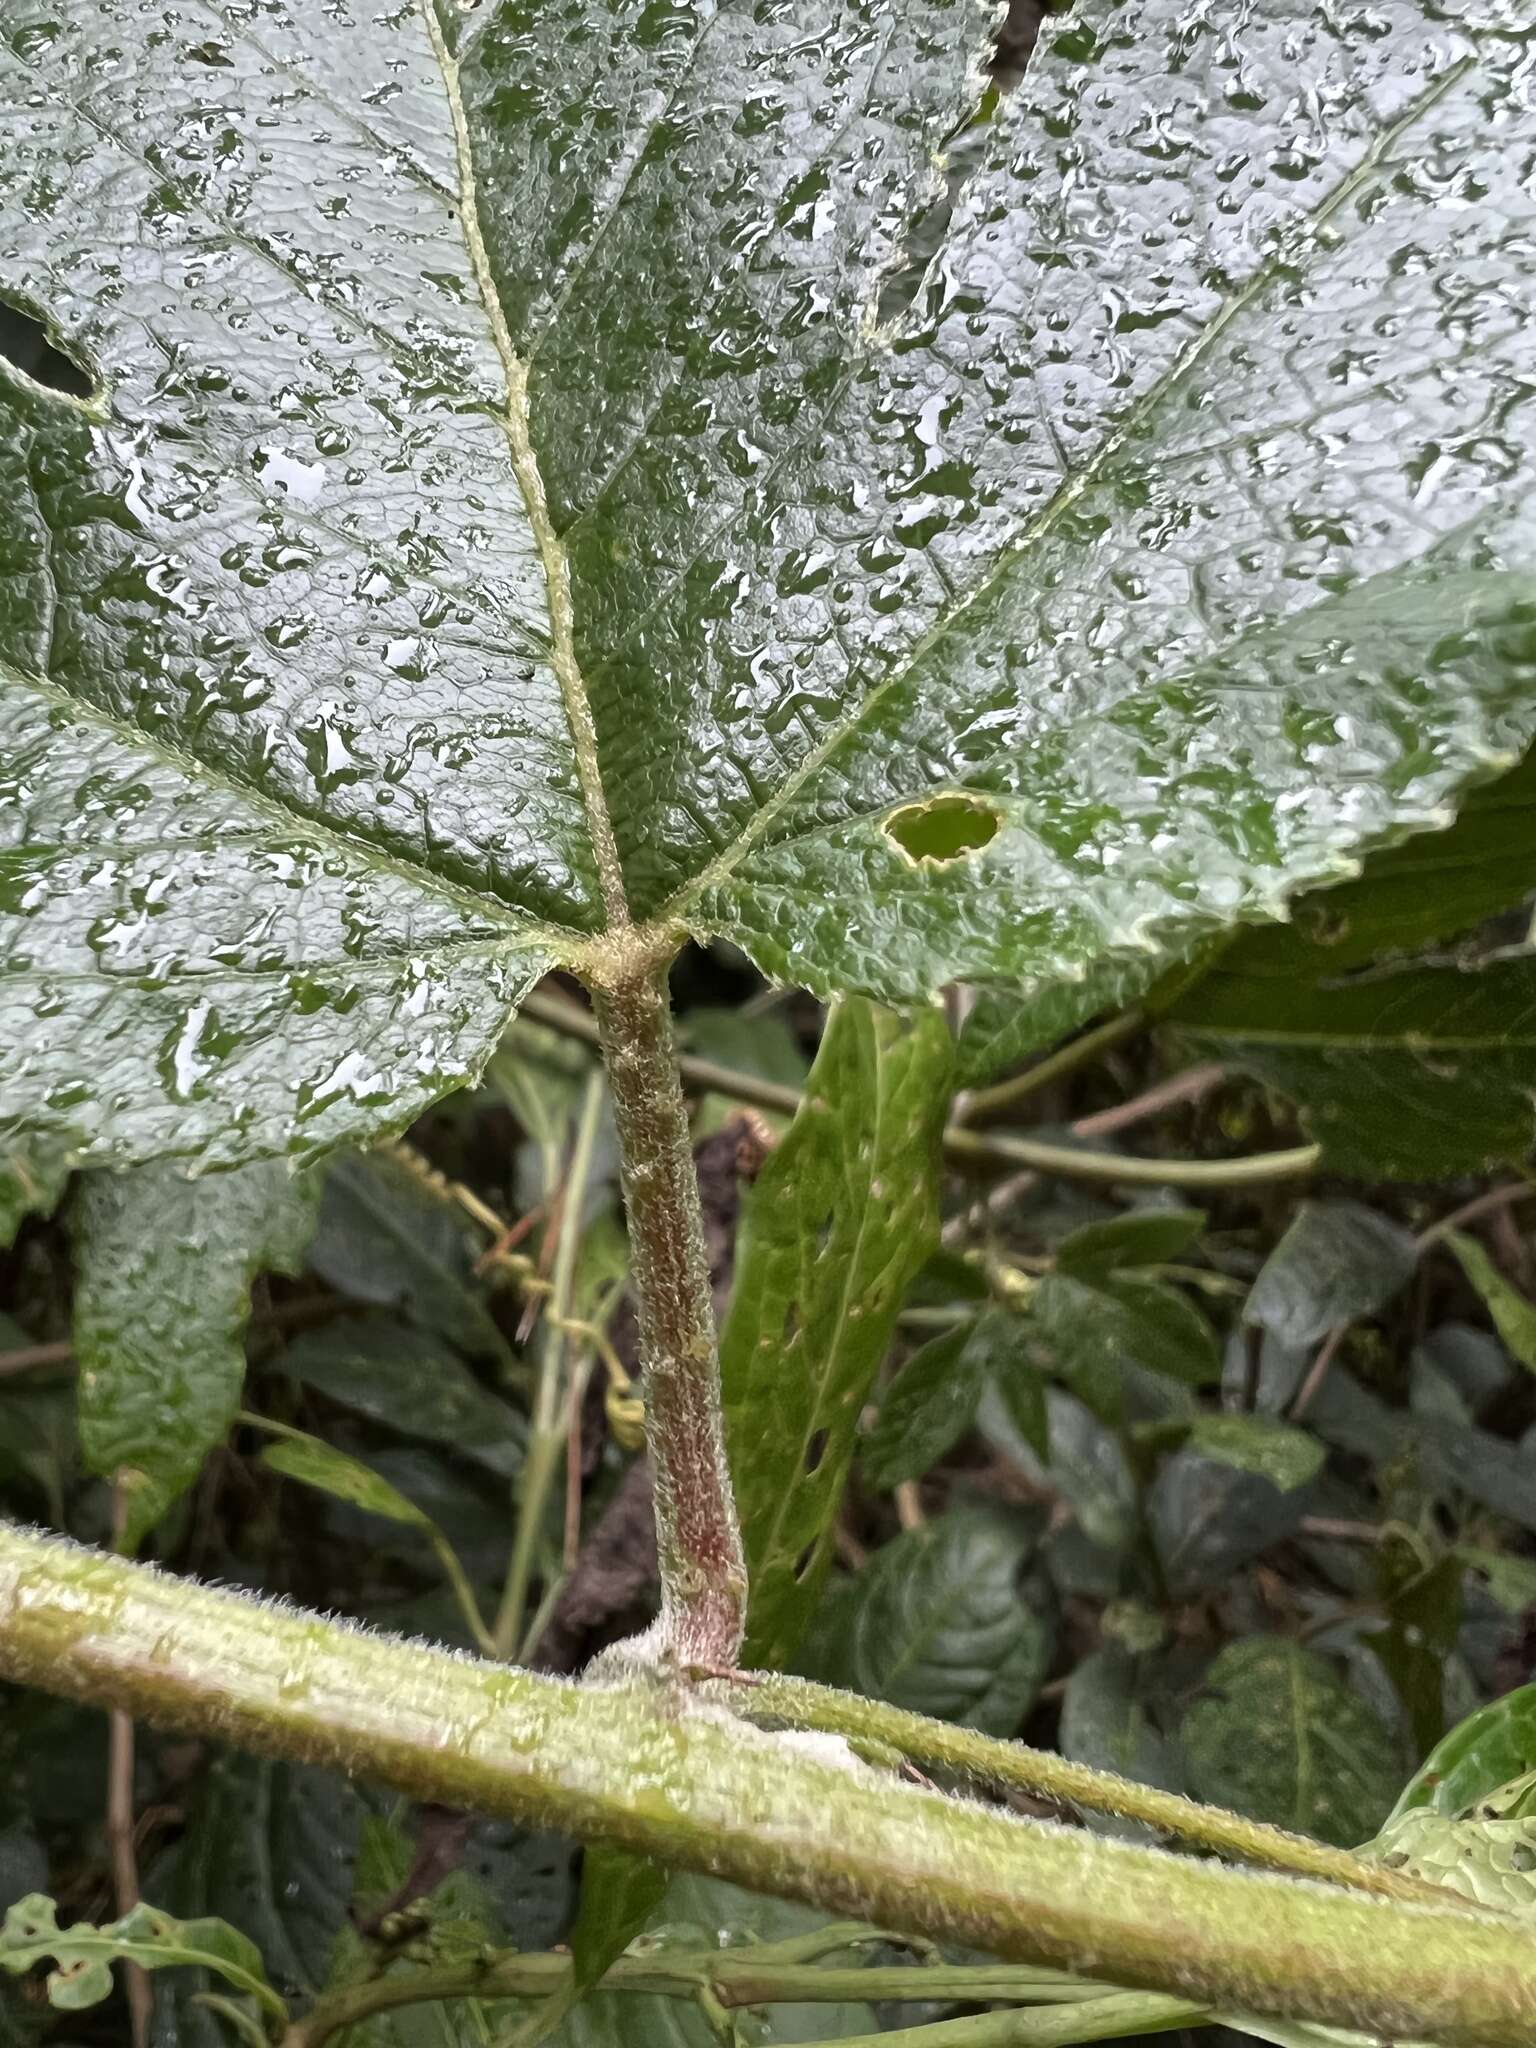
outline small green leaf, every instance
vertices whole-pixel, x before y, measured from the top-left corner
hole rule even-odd
[[[1324,1446],[1308,1432],[1266,1416],[1237,1414],[1200,1414],[1191,1423],[1188,1442],[1205,1457],[1266,1479],[1281,1492],[1290,1492],[1307,1484],[1320,1470],[1325,1458]]]
[[[939,1132],[947,1106],[951,1051],[948,1027],[935,1009],[904,1019],[856,998],[834,1007],[801,1106],[787,1134],[768,1160],[744,1206],[733,1294],[721,1344],[726,1432],[750,1572],[749,1661],[781,1664],[799,1638],[827,1566],[831,1525],[845,1483],[861,1409],[888,1347],[906,1287],[938,1239]]]
[[[415,1331],[383,1317],[342,1317],[329,1327],[300,1335],[277,1359],[274,1366],[336,1401],[401,1433],[451,1447],[504,1479],[519,1471],[526,1448],[526,1426],[519,1412],[484,1388],[453,1349],[435,1333]]]
[[[1114,1218],[1081,1226],[1062,1239],[1055,1251],[1056,1271],[1075,1277],[1095,1278],[1122,1268],[1158,1264],[1175,1259],[1197,1239],[1207,1220],[1203,1211],[1186,1208],[1150,1208],[1128,1210]]]
[[[1466,1568],[1482,1577],[1493,1600],[1508,1616],[1519,1616],[1536,1603],[1536,1562],[1512,1553],[1492,1550],[1474,1544],[1460,1543],[1455,1546],[1455,1554]]]
[[[963,1325],[933,1339],[913,1354],[883,1393],[876,1423],[861,1444],[861,1463],[867,1480],[875,1489],[888,1489],[922,1474],[958,1441],[972,1422],[984,1382],[983,1361],[971,1345],[972,1327]]]
[[[875,1698],[1001,1735],[1014,1734],[1045,1677],[1054,1639],[1054,1621],[1043,1584],[1023,1577],[1036,1535],[1029,1520],[988,1509],[967,1507],[952,1510],[920,1529],[904,1532],[882,1548],[857,1576],[833,1588],[824,1598],[798,1664],[807,1674]]]
[[[263,1450],[261,1461],[268,1469],[384,1519],[428,1531],[434,1528],[428,1516],[372,1469],[321,1440],[294,1432]]]
[[[1361,1853],[1403,1874],[1442,1886],[1493,1910],[1536,1922],[1536,1821],[1531,1812],[1532,1784],[1527,1776],[1494,1791],[1467,1814],[1453,1819],[1422,1808],[1395,1815]]]
[[[1494,1263],[1482,1243],[1461,1231],[1446,1232],[1443,1240],[1459,1259],[1465,1274],[1486,1305],[1501,1339],[1511,1354],[1529,1370],[1536,1373],[1536,1306],[1517,1290]]]
[[[1296,1217],[1257,1275],[1244,1311],[1245,1319],[1268,1330],[1280,1342],[1297,1348],[1318,1341],[1334,1327],[1379,1309],[1403,1287],[1417,1266],[1418,1249],[1413,1236],[1400,1225],[1358,1202],[1303,1202]]]
[[[185,1966],[212,1970],[279,2021],[287,2020],[287,2008],[267,1982],[260,1954],[252,1943],[224,1921],[210,1918],[183,1922],[141,1903],[118,1920],[98,1928],[82,1922],[60,1931],[54,1901],[35,1893],[12,1904],[0,1929],[0,1969],[19,1975],[48,1960],[55,1964],[47,1980],[50,2003],[60,2010],[78,2011],[99,2004],[112,1993],[112,1963],[129,1960],[148,1970]]]
[[[297,1177],[276,1160],[193,1181],[170,1165],[143,1167],[122,1176],[96,1172],[83,1179],[73,1217],[77,1272],[74,1309],[81,1447],[89,1469],[103,1476],[122,1475],[125,1491],[124,1546],[131,1551],[196,1476],[206,1453],[225,1438],[238,1406],[245,1369],[244,1341],[253,1278],[262,1270],[297,1272],[314,1223],[316,1190],[311,1179]]]
[[[651,1918],[652,1940],[700,1953],[805,1939],[827,1926],[826,1915],[796,1904],[755,1896],[721,1881],[692,1876],[673,1877]],[[598,1992],[585,1998],[551,2039],[551,2048],[722,2048],[722,2036],[699,2001],[651,1994]],[[747,2022],[752,2048],[781,2048],[853,2038],[868,2039],[878,2026],[875,2011],[863,2002],[820,2002],[800,2004],[774,2003]],[[859,1952],[852,1949],[826,1954],[828,1964],[856,1964]]]
[[[1398,1778],[1395,1741],[1379,1719],[1321,1655],[1285,1638],[1255,1637],[1228,1645],[1208,1668],[1199,1697],[1184,1716],[1181,1731],[1190,1791],[1199,1798],[1344,1847],[1372,1836],[1391,1807]]]
[[[1536,1769],[1536,1684],[1524,1685],[1475,1710],[1440,1740],[1405,1786],[1392,1811],[1392,1819],[1420,1808],[1453,1818],[1504,1785]]]

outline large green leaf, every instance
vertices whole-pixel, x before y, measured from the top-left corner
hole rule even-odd
[[[124,1175],[92,1174],[82,1186],[74,1220],[77,1269],[73,1338],[80,1364],[79,1411],[81,1448],[92,1471],[125,1478],[124,1542],[131,1549],[196,1476],[205,1453],[225,1437],[237,1409],[245,1370],[244,1340],[252,1280],[261,1269],[296,1271],[314,1222],[316,1189],[277,1160],[194,1182],[170,1165],[144,1166]]]
[[[8,1049],[0,1114],[93,1161],[171,1152],[208,1163],[323,1145],[397,1122],[479,1068],[529,977],[637,919],[736,939],[772,974],[910,1000],[957,976],[1032,993],[1084,977],[1097,990],[1211,928],[1273,914],[1299,885],[1348,872],[1361,847],[1440,822],[1459,787],[1518,753],[1536,728],[1532,464],[1522,429],[1535,123],[1518,19],[1461,24],[1429,0],[1381,0],[1369,36],[1341,33],[1327,0],[1247,0],[1230,16],[1098,0],[1046,35],[1031,77],[998,114],[911,308],[882,325],[880,295],[933,188],[936,150],[971,108],[990,9],[976,0],[717,0],[401,6],[366,18],[278,1],[147,31],[114,0],[13,0],[0,35],[0,293],[41,313],[93,384],[78,400],[0,365],[0,717],[9,847],[0,876]]]
[[[888,1346],[906,1286],[937,1240],[940,1131],[946,1105],[951,1043],[942,1016],[928,1009],[908,1021],[855,998],[835,1007],[794,1123],[763,1169],[745,1206],[734,1291],[721,1342],[727,1440],[751,1575],[748,1656],[753,1662],[780,1664],[796,1644],[826,1571],[832,1521],[847,1477],[860,1412]]]

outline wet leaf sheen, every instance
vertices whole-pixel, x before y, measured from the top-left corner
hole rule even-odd
[[[971,109],[990,8],[975,0],[622,0],[396,9],[10,0],[0,27],[0,292],[81,369],[82,397],[0,364],[0,934],[6,1059],[0,1119],[96,1162],[174,1152],[212,1164],[320,1147],[395,1123],[477,1070],[530,978],[634,919],[731,936],[771,974],[905,1002],[954,977],[1026,989],[1119,970],[1350,869],[1362,846],[1444,821],[1457,788],[1515,754],[1536,728],[1529,379],[1532,91],[1515,8],[1422,1],[1241,0],[1216,11],[1092,0],[1045,34],[1037,66],[992,124],[943,246],[894,327],[875,314],[947,137]]]

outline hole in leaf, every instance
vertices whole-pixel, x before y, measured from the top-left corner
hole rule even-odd
[[[0,299],[0,355],[33,381],[76,399],[92,399],[99,389],[88,367],[56,345],[41,321],[14,304]]]
[[[794,1576],[797,1583],[804,1583],[816,1564],[819,1552],[819,1545],[813,1544],[799,1555],[794,1568]]]
[[[807,1473],[814,1473],[821,1464],[828,1442],[828,1433],[824,1428],[813,1433],[807,1444],[804,1459],[804,1468]]]
[[[993,805],[969,796],[943,796],[904,806],[892,814],[884,823],[885,834],[912,860],[944,864],[976,852],[994,839],[1001,823],[1001,814]]]

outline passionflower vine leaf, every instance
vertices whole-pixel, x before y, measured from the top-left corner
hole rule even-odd
[[[307,7],[276,0],[171,8],[13,0],[0,27],[0,297],[39,320],[77,373],[65,392],[0,363],[0,1027],[0,1123],[91,1162],[305,1153],[394,1125],[477,1070],[533,977],[693,934],[727,934],[773,975],[908,1003],[953,977],[1029,992],[1178,950],[1209,927],[1276,914],[1299,886],[1351,872],[1361,849],[1445,820],[1458,788],[1512,758],[1536,730],[1536,461],[1527,429],[1535,115],[1520,11],[1503,0],[1240,0],[1222,9],[1093,0],[1048,31],[1027,83],[996,112],[940,250],[903,305],[905,236],[942,188],[942,145],[975,110],[990,10],[975,0],[633,0]]]

